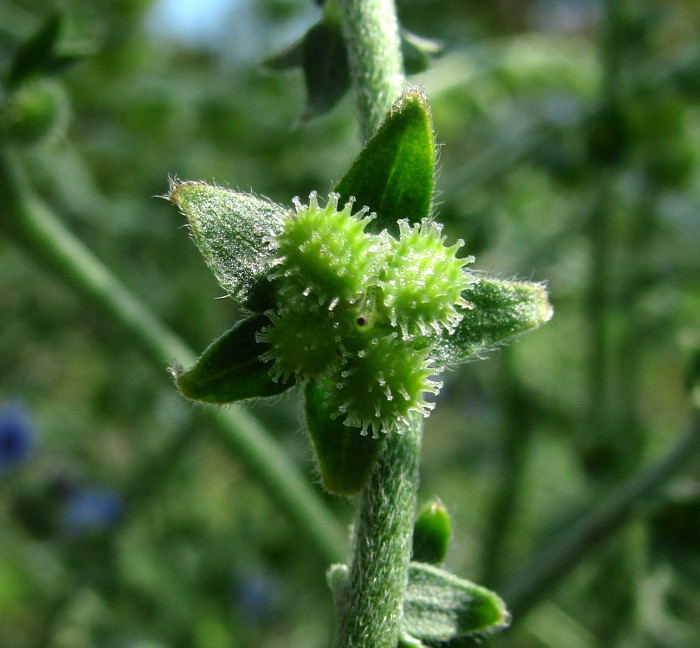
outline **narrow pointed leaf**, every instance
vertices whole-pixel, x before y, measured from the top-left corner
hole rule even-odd
[[[305,36],[302,47],[302,59],[307,95],[307,103],[302,118],[308,118],[325,113],[336,105],[349,90],[351,81],[347,54],[339,23],[329,20],[324,20],[312,27]]]
[[[211,343],[192,367],[185,371],[176,367],[173,370],[177,386],[185,397],[199,401],[218,404],[228,403],[251,398],[276,395],[288,389],[292,385],[274,381],[269,373],[269,365],[260,360],[259,355],[268,346],[256,341],[256,334],[268,321],[265,316],[256,314],[240,322],[223,335]]]
[[[545,288],[540,284],[499,280],[485,277],[475,276],[472,285],[461,294],[469,305],[458,310],[464,316],[453,334],[444,336],[437,344],[436,355],[439,360],[448,364],[463,362],[497,346],[511,336],[536,327],[548,321],[553,313]]]
[[[449,516],[445,507],[438,499],[428,503],[418,514],[414,527],[412,553],[412,560],[422,563],[439,564],[443,562],[447,553],[451,531],[451,526]]]
[[[269,238],[279,231],[281,218],[287,213],[284,208],[271,202],[252,195],[198,182],[172,182],[168,198],[178,206],[189,222],[194,239],[206,262],[220,284],[232,298],[254,310],[264,310],[270,307],[268,291],[269,285],[267,274],[274,263],[274,259]]]
[[[271,70],[281,71],[295,68],[302,65],[302,52],[304,39],[302,38],[282,51],[266,59],[262,62],[263,66]]]
[[[431,59],[441,53],[442,46],[436,41],[421,37],[402,28],[401,35],[401,51],[406,74],[416,74],[425,71],[428,67]]]
[[[419,90],[413,89],[403,94],[377,132],[367,143],[349,170],[333,190],[340,195],[339,205],[354,197],[358,205],[368,207],[378,215],[370,225],[368,231],[379,232],[386,229],[394,235],[398,234],[397,220],[404,218],[416,223],[430,214],[434,178],[435,148],[431,117],[426,96]]]
[[[333,385],[312,381],[307,384],[305,395],[305,409],[307,426],[320,468],[322,483],[327,490],[337,495],[352,496],[359,492],[369,477],[376,463],[384,437],[374,438],[368,435],[363,436],[359,428],[347,426],[338,418],[331,418],[332,410],[326,405],[324,389],[336,389]]]
[[[54,51],[60,32],[62,21],[62,13],[55,11],[48,15],[37,31],[19,47],[12,58],[7,75],[7,82],[9,87],[14,87],[29,77],[43,72],[50,68],[54,55]]]
[[[492,632],[506,627],[510,621],[510,616],[501,598],[492,591],[458,577],[442,569],[426,564],[412,562],[409,568],[409,580],[403,605],[402,632],[422,641],[444,641],[457,637]]]

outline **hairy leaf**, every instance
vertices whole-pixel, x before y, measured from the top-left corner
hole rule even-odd
[[[474,275],[471,285],[461,294],[468,305],[457,308],[463,317],[453,334],[444,336],[437,342],[436,355],[439,360],[448,364],[459,363],[478,356],[482,352],[492,349],[509,337],[536,327],[548,321],[553,313],[545,288],[541,284],[525,282],[506,281]]]
[[[307,426],[320,467],[322,483],[327,490],[338,495],[353,496],[359,492],[369,477],[377,460],[384,436],[376,438],[369,435],[362,435],[359,428],[345,425],[340,417],[332,417],[338,413],[327,405],[325,390],[336,388],[328,383],[321,384],[316,381],[310,381],[307,385],[305,395],[305,409]]]
[[[509,624],[510,616],[503,602],[498,595],[487,589],[458,577],[446,571],[428,564],[412,562],[409,568],[409,579],[403,606],[402,633],[423,641],[443,641],[457,637],[495,631],[504,628]]]
[[[185,371],[177,367],[173,368],[176,384],[185,397],[199,401],[220,404],[252,398],[276,395],[292,386],[283,382],[275,382],[269,373],[269,365],[260,360],[259,355],[268,346],[257,342],[256,335],[268,321],[264,315],[257,314],[244,319],[223,335],[212,342],[191,368]]]
[[[262,311],[270,307],[268,272],[275,262],[269,240],[281,229],[280,222],[286,211],[283,207],[252,195],[198,182],[172,182],[168,198],[176,204],[187,218],[195,240],[207,264],[223,288],[237,301],[254,310]]]
[[[376,133],[367,143],[348,171],[333,190],[340,195],[340,205],[354,196],[358,205],[368,207],[378,215],[368,229],[376,233],[386,229],[392,234],[398,235],[398,219],[408,219],[409,223],[419,222],[430,214],[434,178],[435,148],[431,117],[426,96],[419,89],[411,89],[400,98]]]

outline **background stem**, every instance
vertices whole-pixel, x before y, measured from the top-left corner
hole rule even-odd
[[[645,499],[656,493],[672,479],[680,474],[696,461],[700,450],[700,416],[697,412],[688,429],[668,455],[649,467],[635,478],[616,489],[595,509],[561,537],[549,544],[549,549],[538,554],[536,559],[515,578],[511,586],[504,589],[503,595],[515,617],[521,620],[525,613],[541,600],[547,592],[569,574],[574,567],[587,557],[592,555],[592,549],[600,542],[612,536],[614,530],[618,529],[629,520],[642,505]]]
[[[362,136],[365,141],[372,136],[400,94],[405,83],[396,9],[394,0],[339,0],[343,32],[347,48],[352,80],[358,108]]]
[[[8,159],[0,157],[0,188],[6,208],[1,226],[12,238],[98,310],[126,331],[152,362],[161,369],[163,377],[167,377],[166,368],[176,360],[184,364],[192,363],[196,355],[184,342],[163,324],[60,222],[46,205],[37,198]],[[343,554],[344,534],[308,481],[253,416],[242,407],[233,405],[225,411],[204,405],[201,410],[207,417],[220,442],[236,457],[263,486],[279,508],[327,561],[336,561]]]

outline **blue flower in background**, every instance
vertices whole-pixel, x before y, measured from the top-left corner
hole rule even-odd
[[[236,602],[247,619],[253,623],[262,623],[268,621],[275,609],[278,597],[279,584],[273,575],[261,570],[253,570],[239,575],[235,583],[235,596]]]
[[[24,462],[30,453],[34,444],[34,428],[26,409],[19,402],[13,402],[3,406],[0,410],[0,474],[8,471]]]
[[[78,535],[85,533],[105,531],[114,527],[122,521],[125,511],[124,503],[118,492],[108,489],[95,489],[84,489],[72,495],[66,502],[62,520],[64,529],[70,533]]]

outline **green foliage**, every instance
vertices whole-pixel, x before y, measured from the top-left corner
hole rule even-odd
[[[199,401],[218,404],[279,394],[291,386],[282,381],[273,380],[266,365],[260,358],[260,352],[256,344],[256,335],[266,320],[263,315],[253,315],[239,323],[211,343],[191,368],[186,371],[176,365],[172,370],[178,389],[188,398]]]
[[[451,533],[451,525],[449,516],[443,504],[438,500],[434,500],[425,505],[418,514],[414,525],[412,551],[412,560],[419,563],[440,564],[445,560]]]
[[[459,578],[441,569],[428,564],[414,562],[410,565],[407,591],[403,606],[402,631],[404,637],[411,637],[424,641],[443,641],[464,636],[492,632],[501,629],[509,624],[510,617],[503,602],[494,592]]]
[[[353,197],[358,204],[365,206],[378,215],[372,225],[372,231],[380,232],[385,229],[394,235],[398,234],[398,220],[408,218],[411,223],[419,222],[430,215],[433,190],[435,159],[435,146],[431,120],[426,98],[422,92],[413,90],[406,93],[397,103],[392,112],[392,116],[384,122],[334,189],[341,204]]]
[[[403,26],[442,40],[445,54],[416,80],[427,92],[441,148],[433,211],[450,243],[462,237],[481,270],[547,283],[557,317],[538,333],[520,337],[489,359],[446,371],[436,411],[427,419],[421,459],[421,501],[438,492],[448,506],[456,540],[444,562],[451,571],[498,591],[514,613],[510,631],[482,642],[512,648],[559,646],[669,648],[698,645],[698,588],[693,576],[697,480],[692,471],[634,505],[625,524],[614,519],[541,589],[532,590],[524,569],[536,558],[546,563],[568,530],[609,498],[613,484],[623,484],[666,453],[700,401],[694,364],[699,310],[697,108],[700,71],[696,1],[620,1],[624,29],[613,30],[618,63],[600,51],[607,20],[583,3],[566,3],[565,25],[557,2],[487,3],[477,0],[399,2]],[[0,217],[1,400],[22,398],[36,422],[38,444],[25,464],[0,480],[0,623],[7,648],[65,644],[213,648],[328,646],[333,611],[321,574],[328,561],[250,475],[247,464],[215,434],[216,422],[239,416],[243,407],[221,408],[202,421],[204,409],[179,398],[164,367],[187,356],[172,353],[156,363],[54,268],[16,243],[7,224],[15,210],[8,202]],[[327,195],[358,152],[356,123],[350,101],[299,126],[305,99],[302,72],[275,76],[239,54],[244,41],[267,57],[311,27],[318,17],[308,0],[262,0],[216,20],[225,37],[173,33],[149,0],[69,0],[56,52],[65,54],[70,43],[91,43],[93,53],[56,79],[70,100],[73,119],[59,135],[9,151],[45,204],[162,320],[198,350],[245,315],[222,292],[166,202],[154,199],[168,174],[219,181],[291,208],[290,196]],[[126,522],[89,548],[46,521],[59,514],[54,497],[72,483],[91,479],[127,493]],[[251,408],[317,490],[308,437],[300,433],[299,402],[291,396],[261,400]],[[16,48],[45,24],[46,0],[0,2],[0,64],[5,77]],[[597,111],[614,109],[624,131],[602,169],[593,138]],[[347,501],[329,497],[324,506],[346,529],[353,508]],[[620,71],[615,83],[604,82],[610,65]],[[613,107],[606,98],[607,86],[619,95]],[[441,645],[475,645],[465,638]]]

